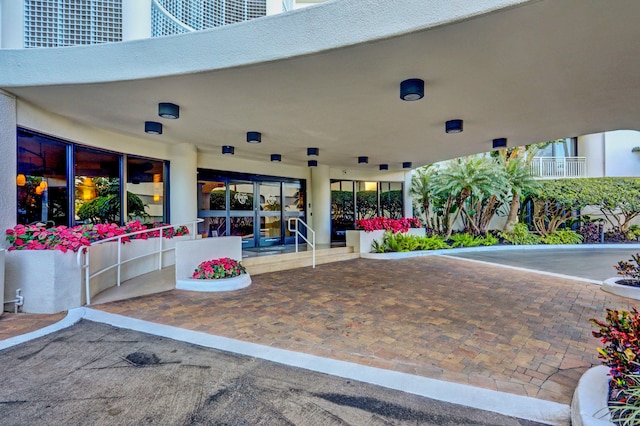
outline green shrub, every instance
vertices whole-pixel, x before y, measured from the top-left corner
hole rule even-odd
[[[443,237],[436,235],[428,237],[418,237],[419,242],[419,246],[418,250],[428,250],[447,249],[451,248],[445,241]]]
[[[514,245],[530,245],[539,244],[540,238],[536,235],[531,233],[525,223],[519,223],[514,226],[513,230],[499,233],[499,236],[508,242]]]
[[[499,241],[498,238],[489,233],[484,237],[477,237],[482,239],[481,245],[486,246],[490,246],[498,244]]]
[[[574,244],[578,244],[582,243],[583,236],[571,230],[563,229],[565,230],[557,230],[540,238],[540,241],[545,244],[552,245]]]

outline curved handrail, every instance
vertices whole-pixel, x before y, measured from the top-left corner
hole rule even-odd
[[[120,286],[121,282],[121,266],[130,262],[151,256],[158,255],[158,270],[162,269],[163,263],[163,253],[176,249],[172,248],[163,249],[164,229],[174,228],[182,226],[192,227],[189,233],[194,240],[197,234],[196,225],[204,221],[203,219],[195,219],[197,220],[179,224],[174,224],[132,232],[108,238],[94,242],[87,246],[82,246],[78,251],[76,260],[79,267],[84,271],[84,275],[86,294],[86,305],[90,304],[91,299],[90,284],[91,279],[96,277],[112,269],[117,269],[117,277],[115,285]],[[134,236],[149,233],[157,233],[159,234],[159,245],[158,249],[123,261],[121,255],[122,240]],[[90,274],[90,254],[89,249],[94,246],[116,241],[117,243],[117,258],[116,263],[103,268]]]
[[[307,225],[308,224],[301,219],[296,217],[287,219],[287,226],[289,231],[295,233],[295,242],[296,254],[298,251],[298,236],[300,237],[308,244],[312,247],[312,267],[315,268],[316,259],[315,236],[315,231]],[[312,240],[310,241],[306,236],[299,232],[298,227],[299,223],[303,225],[307,231],[311,231]],[[292,230],[291,223],[294,222],[295,226]]]
[[[197,30],[181,21],[174,16],[156,0],[152,0],[153,6],[155,6],[164,16],[170,20],[175,24],[183,29],[188,32],[193,32]]]

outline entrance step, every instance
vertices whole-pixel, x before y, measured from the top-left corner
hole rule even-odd
[[[264,273],[286,270],[304,267],[312,266],[312,250],[295,253],[288,253],[245,258],[241,261],[250,275],[256,275]],[[316,265],[359,258],[360,254],[354,252],[352,247],[341,247],[337,248],[316,249]]]

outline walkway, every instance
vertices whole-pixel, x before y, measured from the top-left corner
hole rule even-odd
[[[172,290],[164,293],[93,306],[100,310],[139,319],[309,354],[552,401],[568,404],[579,377],[589,367],[600,364],[595,349],[598,343],[591,335],[590,318],[602,318],[606,307],[630,309],[632,301],[603,292],[593,284],[435,256],[391,261],[357,260],[255,276],[251,288],[228,294],[204,294]]]

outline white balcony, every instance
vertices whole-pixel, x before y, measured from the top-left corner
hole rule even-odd
[[[539,179],[574,178],[587,177],[586,157],[534,157],[530,165],[531,175]]]

